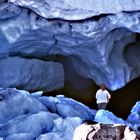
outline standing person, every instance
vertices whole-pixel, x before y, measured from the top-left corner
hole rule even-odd
[[[96,101],[98,105],[98,108],[101,109],[106,109],[106,106],[109,101],[109,100],[111,97],[111,96],[107,90],[106,91],[105,86],[106,85],[102,84],[101,83],[100,88],[96,93],[96,97],[97,101]]]

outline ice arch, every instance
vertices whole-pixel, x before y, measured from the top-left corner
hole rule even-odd
[[[114,2],[112,7],[119,7],[117,12],[115,8],[113,12],[102,5],[102,9],[97,1],[96,2],[99,6],[97,9],[99,12],[89,11],[94,7],[87,5],[85,10],[83,11],[79,2],[77,1],[71,1],[71,7],[68,0],[63,6],[63,10],[59,8],[61,2],[59,1],[54,4],[50,1],[42,1],[47,4],[44,4],[41,8],[37,0],[28,2],[20,0],[9,1],[13,3],[10,3],[6,1],[2,1],[0,11],[4,14],[0,14],[0,43],[2,44],[2,48],[0,51],[0,57],[1,59],[9,57],[21,57],[27,59],[33,59],[31,58],[39,59],[47,61],[53,61],[61,63],[66,69],[72,68],[75,73],[86,79],[94,80],[98,84],[105,83],[108,88],[112,90],[115,90],[122,87],[131,80],[139,76],[139,73],[133,71],[138,71],[139,67],[139,63],[135,66],[128,63],[130,59],[127,51],[124,51],[126,46],[133,44],[136,40],[136,34],[140,33],[140,28],[139,13],[137,5],[139,5],[139,2],[133,3],[130,8],[129,5],[132,1],[131,0],[127,3],[126,7],[121,7],[121,3]],[[76,11],[77,15],[73,18],[74,13],[73,4],[77,5],[79,9]],[[55,11],[52,10],[57,6],[60,11],[61,11],[57,17]],[[69,59],[62,60],[58,60],[56,56],[61,56]],[[50,11],[49,16],[44,16],[46,11]],[[75,81],[77,80],[74,75],[72,79]],[[78,11],[81,11],[81,13],[78,17]],[[67,76],[68,79],[72,77],[71,75]],[[64,70],[65,76],[67,71]],[[70,6],[68,11],[67,7],[68,9],[68,4]],[[104,16],[98,14],[106,14]],[[99,18],[95,18],[95,14]],[[46,5],[50,5],[47,7]]]

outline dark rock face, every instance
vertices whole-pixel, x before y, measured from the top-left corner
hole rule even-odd
[[[97,124],[93,125],[83,124],[82,125],[78,127],[75,131],[74,135],[74,139],[72,140],[139,140],[139,139],[136,133],[133,131],[127,126],[127,127],[123,125],[119,124],[115,125],[103,124]]]

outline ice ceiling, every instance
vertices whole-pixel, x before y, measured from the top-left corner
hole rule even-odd
[[[0,5],[0,87],[19,87],[28,90],[44,90],[51,91],[63,87],[65,80],[72,80],[75,85],[78,81],[79,76],[86,80],[89,79],[95,81],[97,85],[105,83],[108,88],[112,90],[115,90],[122,87],[127,83],[140,75],[140,17],[140,0],[129,0],[125,1],[113,0],[108,1],[104,0],[102,2],[97,0],[42,0],[40,3],[40,0],[8,0],[10,1],[1,0]],[[74,71],[75,75],[70,75],[67,71]]]

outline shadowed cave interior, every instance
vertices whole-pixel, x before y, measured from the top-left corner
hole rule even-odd
[[[111,94],[112,99],[111,97],[110,101],[107,106],[107,110],[111,111],[112,112],[119,117],[126,119],[130,113],[130,112],[132,108],[135,104],[140,98],[140,77],[139,77],[134,80],[133,80],[127,84],[122,88],[115,91],[112,91],[108,90]],[[73,88],[70,84],[71,83],[65,82],[65,85],[63,89],[60,89],[55,91],[44,93],[44,95],[54,96],[58,94],[63,94],[67,97],[69,97],[79,101],[85,104],[91,108],[96,109],[97,109],[97,105],[96,103],[95,96],[96,90],[99,88],[93,81],[90,88],[81,90],[80,91]],[[81,96],[78,95],[80,94]]]
[[[46,95],[54,96],[58,94],[63,94],[67,97],[69,97],[79,101],[85,104],[91,108],[96,109],[97,109],[97,105],[96,103],[95,96],[96,92],[99,88],[94,81],[89,79],[83,78],[83,77],[76,74],[75,75],[75,71],[70,69],[70,70],[64,66],[68,62],[64,60],[66,60],[69,58],[62,56],[57,55],[59,56],[52,57],[53,59],[53,61],[58,61],[62,63],[63,63],[64,68],[65,72],[65,77],[68,77],[68,80],[65,79],[64,88],[49,92],[43,94]],[[140,77],[139,77],[135,79],[126,84],[124,87],[115,91],[108,90],[111,94],[112,97],[110,101],[107,106],[107,110],[111,111],[112,112],[119,117],[126,119],[130,113],[131,110],[134,105],[140,98]],[[134,58],[140,59],[138,57],[138,56],[140,40],[140,35],[138,34],[134,34],[136,35],[136,38],[135,42],[128,44],[124,49],[124,58],[127,62],[127,56],[130,55]],[[133,62],[129,61],[126,63],[130,66],[134,66],[136,62],[132,61]],[[69,75],[72,77],[77,77],[78,81],[75,83],[73,79],[69,79],[69,78],[68,74]],[[132,51],[136,49],[138,51]],[[137,52],[137,54],[134,54],[134,52]],[[85,85],[85,87],[82,87],[82,85]],[[75,86],[76,83],[76,87]]]
[[[64,68],[65,74],[65,79],[64,88],[49,92],[45,92],[44,95],[49,96],[54,96],[59,94],[63,94],[67,97],[69,97],[81,102],[90,107],[90,108],[97,109],[97,105],[96,103],[95,96],[96,92],[99,88],[93,80],[87,79],[77,74],[73,68],[67,67],[68,66],[67,63],[70,62],[69,59],[70,58],[75,56],[68,56],[54,55],[50,55],[52,56],[47,56],[42,58],[38,58],[36,59],[41,59],[47,61],[53,61],[62,63]],[[131,110],[134,105],[140,98],[140,77],[138,77],[125,85],[124,87],[115,91],[110,91],[108,88],[108,90],[111,94],[112,97],[110,101],[107,106],[107,110],[111,111],[112,112],[119,117],[126,119],[130,113]],[[138,57],[138,54],[134,55],[132,50],[135,49],[139,50],[135,52],[139,52],[140,36],[139,34],[135,34],[136,36],[136,42],[128,44],[124,49],[124,57],[126,60],[127,62],[127,56],[131,54],[132,52],[131,56],[135,58]],[[133,62],[128,61],[127,64],[131,66],[136,64],[132,61]],[[21,57],[31,59],[31,57],[29,56],[23,56],[20,53],[20,58]],[[75,79],[72,78],[74,77],[77,79],[75,83]],[[18,87],[16,88],[20,89],[23,87]],[[19,54],[14,54],[15,56],[19,55]],[[30,91],[33,92],[35,91]]]
[[[95,98],[95,94],[98,88],[99,88],[96,83],[92,80],[91,79],[87,79],[77,74],[71,63],[71,59],[75,58],[74,59],[74,60],[79,59],[78,56],[74,55],[65,56],[52,54],[53,55],[43,56],[38,56],[38,52],[36,50],[35,54],[30,54],[22,52],[22,50],[18,50],[14,51],[11,51],[9,55],[10,57],[19,56],[17,57],[22,57],[28,59],[37,58],[35,59],[40,59],[46,61],[50,61],[59,62],[63,64],[65,77],[64,88],[53,91],[44,93],[44,95],[53,96],[57,95],[58,94],[63,94],[67,97],[69,97],[79,101],[89,106],[90,108],[97,109],[97,106]],[[127,118],[128,114],[129,114],[131,109],[138,100],[139,100],[140,94],[139,95],[140,89],[140,77],[134,80],[133,80],[127,84],[122,88],[115,91],[108,91],[111,93],[112,97],[107,107],[108,111],[109,110],[119,117],[123,118]],[[107,34],[110,39],[114,35],[120,35],[120,33],[125,33],[129,35],[125,36],[119,39],[119,38],[114,41],[113,39],[112,41],[113,47],[110,54],[109,60],[109,64],[112,66],[116,60],[112,59],[118,57],[114,56],[119,53],[117,50],[119,45],[113,45],[124,41],[125,37],[128,38],[130,37],[130,41],[135,35],[135,42],[131,42],[126,46],[124,46],[123,54],[123,58],[127,63],[127,65],[135,69],[135,73],[131,73],[133,78],[133,75],[140,75],[138,68],[140,68],[139,63],[136,62],[140,60],[139,53],[140,55],[140,34],[136,33],[134,33],[130,34],[130,30],[126,28],[116,28],[115,30],[111,30],[111,32]],[[19,89],[24,89],[21,87],[16,87]],[[121,62],[122,61],[118,61],[117,63]],[[107,38],[103,39],[106,40]]]

